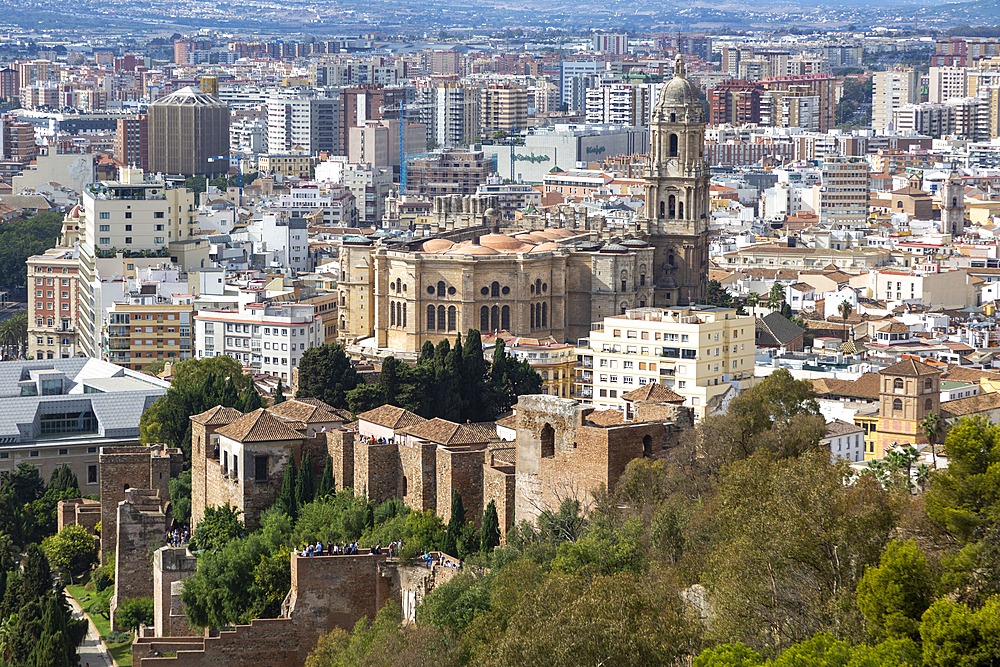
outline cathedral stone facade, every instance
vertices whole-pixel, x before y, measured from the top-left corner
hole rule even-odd
[[[701,303],[706,295],[709,245],[708,232],[710,216],[709,168],[704,155],[705,116],[697,87],[687,79],[682,56],[677,55],[673,79],[662,87],[651,120],[651,150],[647,165],[645,181],[645,210],[648,239],[655,250],[655,307],[669,307]]]

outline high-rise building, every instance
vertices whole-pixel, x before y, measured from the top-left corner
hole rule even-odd
[[[892,129],[893,111],[901,106],[916,102],[918,93],[918,74],[912,67],[900,67],[892,70],[876,72],[874,76],[872,107],[872,128],[878,130],[887,130]]]
[[[351,137],[348,161],[352,163],[366,163],[376,167],[388,168],[398,175],[400,165],[399,132],[399,119],[383,119],[367,121],[360,127],[352,127],[350,131]],[[407,122],[404,127],[404,156],[426,152],[426,128],[421,124]]]
[[[527,126],[528,91],[525,87],[512,84],[503,84],[491,83],[480,90],[480,120],[479,137],[487,138],[498,132],[509,134],[520,132]]]
[[[823,162],[821,168],[821,184],[813,187],[816,194],[813,209],[819,214],[821,223],[851,227],[863,226],[867,224],[869,208],[869,166],[865,158],[851,157],[827,157]]]
[[[21,88],[33,85],[40,82],[58,82],[60,79],[60,64],[47,60],[33,60],[35,61],[22,62],[17,64],[18,74],[18,83]]]
[[[605,69],[604,62],[588,61],[561,61],[560,66],[560,101],[571,111],[581,110],[585,108],[585,93],[587,86],[580,81],[585,77],[595,75]]]
[[[108,361],[133,370],[143,370],[150,364],[160,361],[177,362],[192,358],[191,316],[193,311],[189,296],[178,300],[156,294],[156,283],[135,285],[133,290],[126,293],[123,301],[112,303],[108,311],[106,334],[106,349]]]
[[[354,194],[358,217],[357,222],[372,225],[378,225],[385,212],[385,200],[393,186],[393,175],[391,169],[380,168],[369,164],[356,164],[346,164],[342,177],[342,184]]]
[[[40,255],[29,257],[27,261],[28,321],[28,355],[36,359],[71,358],[80,352],[77,326],[79,278],[79,263],[73,248],[65,247],[55,247]]]
[[[723,82],[714,88],[708,91],[709,113],[709,124],[714,125],[730,124],[738,127],[745,124],[759,124],[761,120],[761,99],[764,93],[764,87],[760,83],[736,79]]]
[[[192,87],[185,87],[149,105],[147,110],[149,142],[148,159],[150,172],[187,177],[198,175],[213,177],[228,173],[230,165],[229,128],[230,112],[227,104],[212,96]]]
[[[640,127],[648,126],[654,104],[662,84],[609,84],[587,89],[586,108],[586,123],[591,124],[613,124]]]
[[[6,115],[0,118],[0,125],[2,125],[2,135],[0,135],[0,146],[3,159],[26,164],[37,157],[37,147],[33,125],[26,122],[20,122],[14,115]]]
[[[12,66],[8,66],[0,68],[0,98],[10,98],[19,95],[20,86],[19,81],[19,73],[17,68]]]
[[[628,54],[628,34],[594,34],[593,51],[611,53],[617,55]]]
[[[440,82],[433,86],[418,89],[418,100],[415,119],[427,126],[428,140],[440,147],[464,146],[473,143],[479,132],[479,109],[480,99],[479,90],[482,86],[469,82]]]
[[[704,157],[705,119],[698,88],[687,78],[683,58],[679,54],[675,60],[674,77],[662,87],[651,121],[651,149],[645,179],[645,213],[649,229],[649,242],[655,248],[654,305],[663,308],[699,303],[705,297],[707,286],[708,258],[708,219],[710,214],[709,185],[710,171]]]
[[[125,165],[138,167],[145,171],[149,170],[148,149],[148,117],[145,113],[134,117],[117,120],[117,130],[115,140],[115,159]]]
[[[323,151],[335,154],[343,154],[345,148],[342,129],[341,100],[336,97],[309,97],[304,95],[282,96],[268,97],[267,104],[267,151],[273,154],[286,154],[299,150],[312,154]]]
[[[929,71],[928,86],[928,101],[932,103],[944,102],[954,98],[963,98],[967,96],[967,76],[965,68],[957,67],[931,67]]]
[[[794,75],[767,78],[762,83],[768,96],[772,99],[771,108],[776,110],[778,122],[771,120],[771,125],[779,125],[783,122],[781,114],[782,109],[795,108],[799,103],[785,103],[781,101],[784,97],[789,96],[798,98],[815,96],[818,101],[816,131],[825,132],[835,127],[835,78],[828,74],[814,74],[812,75]]]
[[[421,194],[431,196],[437,196],[455,194],[474,194],[479,185],[486,183],[489,176],[497,172],[494,157],[479,151],[447,150],[413,159],[407,160],[407,181],[406,194]]]

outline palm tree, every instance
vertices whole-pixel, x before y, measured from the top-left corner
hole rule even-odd
[[[931,449],[934,469],[936,470],[937,466],[936,457],[936,443],[941,425],[941,419],[939,414],[935,413],[930,413],[918,423],[924,435],[927,439]]]
[[[854,308],[851,303],[845,299],[838,306],[838,310],[844,322],[844,341],[847,342],[847,321]]]
[[[781,284],[777,282],[775,282],[770,291],[767,298],[767,304],[771,309],[773,311],[778,309],[785,300],[784,290]]]
[[[922,494],[925,490],[930,477],[930,469],[926,464],[922,464],[916,468],[916,476],[917,486]]]
[[[746,301],[747,304],[751,309],[756,307],[760,303],[761,299],[761,295],[755,291],[751,291],[747,296]]]

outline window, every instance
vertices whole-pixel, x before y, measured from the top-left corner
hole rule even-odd
[[[555,435],[554,428],[546,422],[541,429],[540,438],[540,454],[542,458],[553,458],[555,454],[554,439]]]
[[[159,219],[165,218],[164,217],[164,212],[160,211],[156,211],[158,212],[154,212],[154,218]]]
[[[101,245],[106,245],[110,244],[110,238],[108,237],[100,237],[98,243]]]
[[[62,449],[59,449],[59,454],[60,456],[64,456],[68,455],[68,449],[64,448],[60,448]]]
[[[125,219],[131,219],[132,217],[132,212],[127,211],[124,214]]]
[[[110,217],[110,212],[100,212],[99,214],[99,218],[102,219],[109,219]]]
[[[900,378],[895,378],[893,382],[893,386],[894,390],[900,390],[904,388],[904,383],[902,379]]]
[[[98,464],[88,464],[87,469],[87,484],[98,484]]]
[[[892,408],[894,412],[898,411],[902,411],[903,406],[900,398],[893,399]]]
[[[110,225],[108,224],[102,224],[100,225],[99,226],[99,231],[102,232],[110,232]]]
[[[933,389],[933,379],[929,377],[925,379],[924,386],[925,391],[928,391]]]
[[[925,401],[925,405],[924,408],[926,412],[930,412],[933,408],[933,403],[931,398],[927,398]]]

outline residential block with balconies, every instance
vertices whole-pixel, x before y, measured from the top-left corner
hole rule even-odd
[[[626,409],[622,394],[651,383],[662,384],[683,397],[699,419],[722,409],[731,397],[750,386],[753,376],[755,348],[755,322],[753,316],[738,316],[735,309],[709,306],[691,306],[682,308],[637,308],[593,324],[590,337],[578,343],[574,397],[602,408]]]

